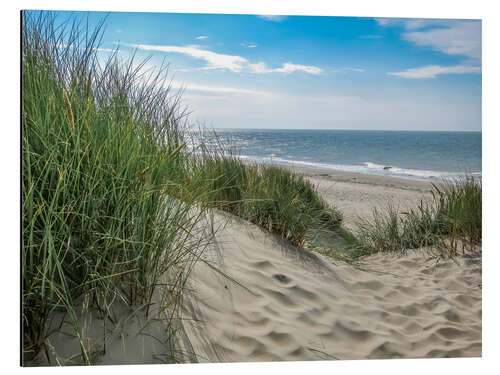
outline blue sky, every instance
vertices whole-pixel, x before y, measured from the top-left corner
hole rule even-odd
[[[279,16],[149,13],[108,13],[101,54],[119,46],[120,56],[127,58],[135,49],[137,62],[149,56],[148,69],[167,61],[173,88],[184,88],[183,103],[192,111],[191,120],[218,128],[278,128],[419,130],[481,130],[481,20],[462,20]],[[88,13],[92,23],[105,13]]]

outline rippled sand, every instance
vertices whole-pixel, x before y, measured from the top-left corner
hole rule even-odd
[[[452,261],[430,261],[420,254],[415,253],[400,257],[378,255],[365,259],[364,271],[345,264],[337,264],[327,258],[290,246],[274,236],[234,217],[216,236],[215,246],[206,255],[206,263],[200,262],[193,271],[190,287],[195,291],[186,305],[185,328],[199,361],[208,362],[387,358],[456,357],[481,356],[481,258],[480,253]]]
[[[365,258],[361,269],[306,250],[294,247],[275,236],[241,219],[221,213],[215,213],[212,219],[200,224],[205,239],[212,237],[213,241],[193,270],[186,289],[182,323],[177,331],[181,337],[182,352],[176,352],[176,357],[183,361],[216,362],[354,359],[382,358],[479,357],[482,353],[482,257],[480,252],[450,260],[429,260],[424,251],[412,252],[400,257],[381,254]],[[350,174],[331,176],[306,169],[306,175],[316,183],[325,199],[342,210],[348,226],[354,227],[358,216],[370,218],[373,207],[384,207],[389,201],[398,205],[412,205],[429,196],[429,183]],[[106,352],[99,355],[98,364],[129,364],[162,363],[170,361],[165,328],[161,319],[143,321],[139,311],[124,311],[117,323],[106,328],[101,320],[95,319],[84,324],[86,336],[96,337],[96,348],[103,331],[107,331]],[[67,332],[55,333],[49,341],[61,358],[74,358],[60,363],[73,364],[78,363],[79,342],[74,339],[70,325],[65,324]],[[53,365],[62,359],[53,359]]]

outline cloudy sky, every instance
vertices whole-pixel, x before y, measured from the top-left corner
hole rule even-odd
[[[102,43],[102,49],[120,48],[120,55],[125,57],[135,50],[138,60],[149,56],[148,67],[159,65],[164,60],[169,63],[173,87],[185,89],[182,100],[192,112],[191,119],[216,128],[274,128],[421,130],[481,130],[481,22],[477,20],[458,20],[289,16],[222,15],[150,13],[110,13],[106,21],[106,29]],[[103,14],[91,13],[91,21],[100,18]]]

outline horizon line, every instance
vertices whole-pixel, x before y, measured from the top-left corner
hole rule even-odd
[[[403,130],[399,129],[354,129],[336,128],[332,129],[316,128],[239,128],[235,127],[227,128],[222,128],[212,127],[212,129],[217,130],[309,130],[332,131],[376,131],[399,132],[451,132],[449,133],[458,132],[482,133],[482,129],[480,130],[428,130],[406,129]]]

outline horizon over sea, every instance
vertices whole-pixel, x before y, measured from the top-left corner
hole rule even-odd
[[[415,179],[436,180],[453,178],[467,173],[481,178],[482,172],[482,131],[406,131],[384,130],[344,130],[272,129],[216,129],[217,134],[231,146],[232,151],[242,159],[258,162],[301,166],[342,171],[383,175]]]

